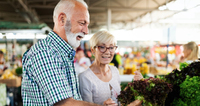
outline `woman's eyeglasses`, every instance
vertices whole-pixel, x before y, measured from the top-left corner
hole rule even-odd
[[[98,48],[100,52],[105,53],[107,50],[108,48],[111,53],[115,52],[115,50],[116,50],[118,46],[112,46],[108,47],[104,46],[94,46],[95,49],[97,47]]]

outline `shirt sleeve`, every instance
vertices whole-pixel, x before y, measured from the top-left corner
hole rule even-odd
[[[39,52],[33,56],[32,57],[32,70],[33,68],[32,75],[33,73],[33,78],[37,83],[39,87],[40,91],[38,92],[42,92],[47,100],[52,105],[64,99],[66,99],[72,97],[72,93],[67,76],[64,72],[68,70],[62,66],[62,62],[58,55],[54,54],[56,53],[52,53],[49,51],[41,51]]]
[[[81,95],[83,100],[89,102],[94,103],[92,97],[92,86],[91,82],[87,77],[85,73],[81,73],[79,76],[80,91]]]

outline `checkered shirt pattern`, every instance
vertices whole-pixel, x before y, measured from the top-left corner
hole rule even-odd
[[[23,105],[28,106],[51,106],[57,102],[67,98],[73,97],[76,100],[82,100],[79,89],[79,85],[77,76],[75,71],[73,62],[74,60],[75,52],[72,47],[55,33],[56,32],[51,31],[48,37],[42,40],[41,40],[34,45],[27,51],[24,53],[22,61],[23,67],[22,91]]]

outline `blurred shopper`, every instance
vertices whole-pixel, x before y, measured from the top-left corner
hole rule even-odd
[[[17,67],[22,67],[22,56],[20,55],[19,54],[16,58],[15,64],[16,62]]]
[[[147,61],[141,54],[141,52],[137,52],[137,53],[133,60],[136,64],[137,62],[138,67],[139,66],[143,63]]]
[[[128,54],[130,53],[126,52],[125,52],[122,58],[122,67],[126,66],[125,65],[125,63],[126,59],[130,56]]]
[[[114,66],[116,66],[118,69],[121,65],[122,67],[122,60],[120,55],[115,53],[113,58],[111,62],[112,64],[113,62]]]
[[[74,62],[75,50],[72,48],[77,48],[80,44],[81,39],[88,33],[89,15],[87,8],[87,4],[82,0],[60,0],[56,6],[54,10],[54,14],[53,18],[54,20],[54,28],[45,39],[41,40],[31,47],[23,56],[23,70],[22,91],[23,105],[28,106],[34,105],[47,106],[51,106],[55,105],[62,106],[97,106],[97,104],[81,101],[82,99],[79,90],[79,85],[77,76],[74,67],[73,60]]]
[[[154,63],[153,59],[149,53],[148,52],[145,56],[146,62],[148,64],[154,64]]]
[[[75,70],[78,76],[81,72],[82,72],[86,70],[91,64],[90,59],[86,57],[85,58],[84,50],[79,47],[78,49],[77,47],[76,53],[76,57],[75,55],[76,59],[75,66]]]
[[[106,31],[100,31],[96,33],[95,33],[90,40],[90,42],[91,50],[95,57],[95,59],[91,66],[85,71],[79,75],[80,89],[81,95],[84,101],[86,101],[99,104],[108,106],[112,105],[116,105],[118,104],[117,99],[116,99],[119,94],[121,89],[120,86],[120,80],[119,73],[118,69],[114,66],[110,66],[109,64],[113,58],[115,53],[115,51],[117,48],[115,40],[113,35]],[[134,102],[133,104],[129,106],[135,106]],[[137,102],[139,101],[135,101],[135,103]]]
[[[135,62],[133,60],[134,56],[131,52],[125,60],[124,63],[124,67],[128,64],[133,64]]]
[[[4,55],[3,51],[0,50],[0,64],[4,64],[5,62]]]
[[[198,45],[194,42],[188,42],[188,43],[183,45],[184,51],[183,49],[183,54],[185,55],[181,56],[180,61],[181,62],[185,62],[190,63],[198,59],[199,58],[198,54],[199,56],[199,50]]]
[[[0,74],[2,74],[5,66],[5,62],[4,55],[3,51],[0,50]]]

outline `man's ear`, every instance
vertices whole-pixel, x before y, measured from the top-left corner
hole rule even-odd
[[[58,17],[58,21],[59,25],[64,26],[66,21],[67,17],[65,13],[60,13]]]

